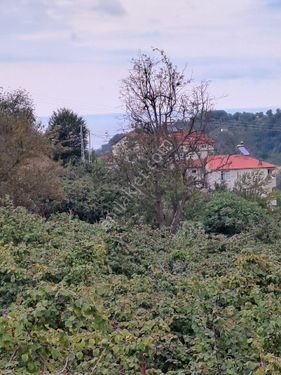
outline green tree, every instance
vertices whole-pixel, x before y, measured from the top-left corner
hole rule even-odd
[[[87,146],[87,136],[88,132],[85,120],[80,116],[71,110],[65,108],[61,108],[54,112],[50,118],[46,134],[48,138],[53,146],[53,154],[55,160],[62,160],[64,164],[72,160],[77,159],[81,157],[81,139],[83,140],[84,148]]]
[[[65,174],[63,180],[63,184],[66,198],[55,202],[54,211],[66,212],[70,212],[74,215],[79,217],[81,220],[93,223],[97,222],[106,217],[107,214],[112,211],[115,203],[118,199],[120,195],[120,186],[118,183],[118,176],[99,160],[95,162],[76,165],[75,166],[71,165],[65,168]]]
[[[270,193],[269,188],[271,180],[271,175],[264,176],[263,171],[257,170],[259,171],[254,171],[248,172],[244,174],[238,178],[234,185],[234,192],[242,197],[261,202],[266,202],[266,198],[270,198]]]

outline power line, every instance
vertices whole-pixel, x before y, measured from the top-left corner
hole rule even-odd
[[[248,126],[247,124],[243,130],[247,130],[248,129],[264,131],[273,132],[281,132],[281,129],[272,129],[268,127],[263,127],[256,125],[251,125],[249,124]],[[234,125],[230,125],[226,127],[229,128],[233,128],[231,129],[237,128],[237,130],[241,130],[241,126]]]

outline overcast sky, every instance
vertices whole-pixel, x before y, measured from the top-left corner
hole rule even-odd
[[[107,113],[117,113],[122,111],[119,96],[120,81],[127,73],[131,58],[136,56],[140,50],[146,52],[152,47],[164,48],[175,63],[182,67],[187,63],[187,74],[191,74],[195,80],[211,80],[210,92],[216,97],[216,108],[230,108],[280,107],[281,89],[281,0],[0,0],[0,85],[5,89],[25,88],[30,92],[35,102],[37,115],[49,115],[55,108],[63,106],[70,107],[82,114]]]

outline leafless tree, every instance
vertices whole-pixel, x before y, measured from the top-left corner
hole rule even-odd
[[[144,176],[148,176],[139,187],[143,194],[155,203],[156,222],[160,226],[170,225],[174,230],[183,216],[183,212],[192,190],[199,179],[204,186],[204,173],[199,173],[196,178],[187,178],[188,172],[194,165],[203,171],[206,160],[206,155],[201,155],[202,137],[206,130],[208,114],[211,108],[211,100],[208,94],[208,82],[203,82],[196,86],[190,78],[186,79],[185,74],[176,67],[164,52],[154,48],[152,56],[142,54],[132,61],[132,67],[127,78],[123,80],[121,90],[121,98],[124,103],[127,116],[134,133],[127,137],[126,146],[119,155],[117,161],[123,174],[130,183],[140,173]],[[166,154],[162,154],[160,161],[156,162],[156,156],[164,142],[170,146]],[[175,131],[180,124],[185,126],[181,136]]]

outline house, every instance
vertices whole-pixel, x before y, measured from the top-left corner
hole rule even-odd
[[[223,184],[228,190],[233,190],[237,182],[245,175],[252,176],[256,173],[258,173],[260,179],[266,180],[266,191],[271,192],[276,186],[276,177],[277,167],[271,163],[254,158],[253,156],[240,154],[233,155],[217,155],[209,156],[207,161],[206,168],[208,174],[207,177],[207,183],[209,188],[212,189],[217,185]]]
[[[207,158],[209,155],[214,153],[214,144],[215,144],[214,140],[207,135],[203,133],[198,131],[194,131],[188,132],[184,129],[180,129],[172,133],[172,139],[176,145],[180,145],[178,150],[180,159],[183,160],[183,159],[190,160],[190,159],[195,160],[199,159],[200,160]]]
[[[205,159],[206,157],[214,152],[214,141],[210,137],[203,133],[198,131],[187,131],[184,129],[180,129],[169,133],[168,139],[177,149],[177,156],[180,160],[199,159]],[[113,157],[117,157],[125,154],[129,149],[133,149],[135,151],[139,151],[141,142],[150,136],[140,131],[135,130],[125,134],[123,138],[117,142],[112,146],[112,151]],[[162,140],[164,143],[164,136]]]
[[[168,137],[172,142],[173,147],[177,148],[177,153],[174,160],[182,164],[186,170],[185,174],[187,180],[192,181],[200,188],[212,190],[217,186],[222,185],[229,190],[233,190],[238,181],[243,181],[243,177],[248,179],[258,175],[259,179],[264,181],[266,193],[271,193],[276,186],[276,176],[278,167],[268,162],[260,160],[250,155],[242,141],[237,147],[240,153],[225,155],[215,155],[215,141],[207,135],[197,131],[191,131],[189,132],[184,129],[179,129],[170,133]],[[112,150],[113,158],[121,155],[125,156],[128,149],[139,152],[141,148],[140,145],[149,135],[140,131],[135,130],[126,134],[123,138],[113,145]]]

